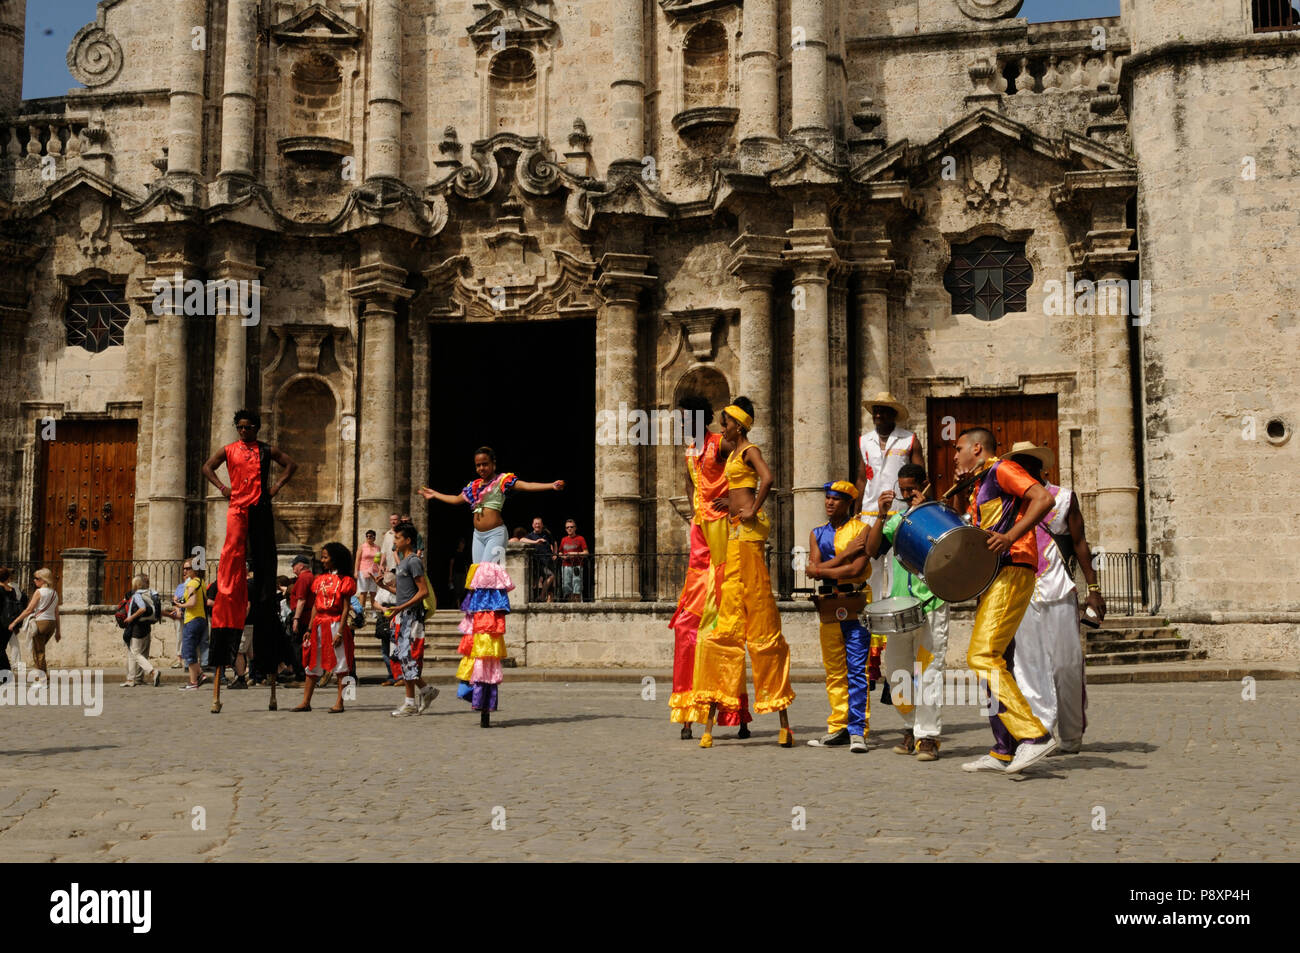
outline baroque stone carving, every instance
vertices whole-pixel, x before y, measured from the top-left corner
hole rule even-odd
[[[968,207],[981,212],[989,212],[1006,206],[1010,199],[1008,188],[1010,174],[1001,153],[991,150],[980,149],[971,153],[968,162],[969,173],[966,184],[966,201]]]
[[[115,37],[97,24],[88,24],[76,34],[70,46],[66,60],[68,69],[77,80],[88,87],[95,88],[109,83],[117,77],[123,67],[123,56],[121,47]]]

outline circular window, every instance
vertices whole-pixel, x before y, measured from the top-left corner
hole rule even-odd
[[[1279,418],[1272,418],[1267,423],[1265,429],[1267,438],[1270,443],[1276,446],[1280,446],[1284,444],[1288,441],[1291,434],[1291,429],[1283,419]]]

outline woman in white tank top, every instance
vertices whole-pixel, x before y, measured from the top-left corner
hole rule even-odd
[[[58,595],[53,586],[53,575],[51,570],[42,568],[32,575],[36,587],[28,606],[10,624],[10,631],[17,631],[27,617],[31,616],[35,625],[32,644],[33,667],[49,676],[45,655],[45,646],[51,635],[58,641],[62,638],[58,630]]]

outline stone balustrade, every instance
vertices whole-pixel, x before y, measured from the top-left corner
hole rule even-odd
[[[84,118],[72,118],[62,115],[31,115],[16,117],[0,122],[0,157],[15,160],[25,157],[77,157],[90,146],[95,135]]]
[[[1050,95],[1065,93],[1112,93],[1117,89],[1127,49],[1099,51],[1086,47],[1082,49],[1067,49],[1048,51],[1013,51],[998,55],[995,60],[984,59],[972,65],[970,75],[977,94],[1002,94],[1018,96]]]

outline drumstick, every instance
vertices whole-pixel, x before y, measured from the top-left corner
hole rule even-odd
[[[979,477],[982,473],[973,473],[964,477],[952,486],[941,498],[943,501],[949,498],[955,493],[963,491],[971,486]]]

